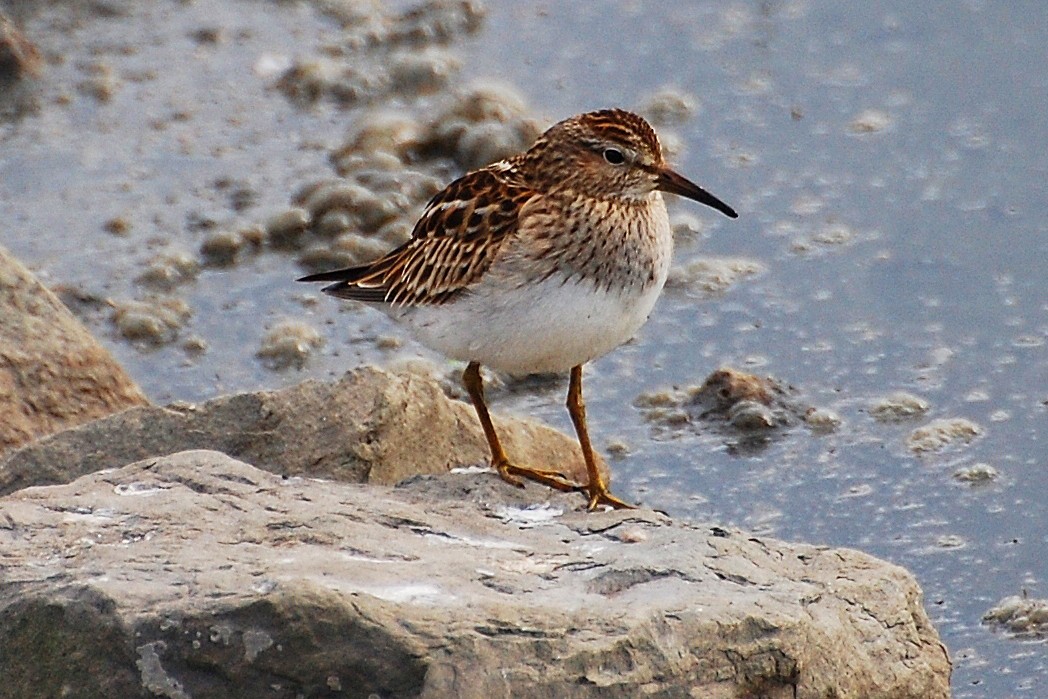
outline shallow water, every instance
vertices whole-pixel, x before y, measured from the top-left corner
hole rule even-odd
[[[489,26],[515,26],[485,48],[502,51],[511,78],[539,100],[567,112],[595,105],[636,101],[638,86],[673,85],[699,98],[702,112],[678,131],[689,148],[679,160],[684,171],[737,207],[741,218],[734,223],[697,211],[707,223],[701,254],[745,257],[762,261],[768,272],[710,301],[670,291],[637,343],[599,362],[588,392],[596,433],[620,436],[635,452],[613,466],[619,487],[681,515],[729,522],[776,536],[860,548],[912,569],[924,587],[927,608],[955,659],[955,696],[1040,696],[1048,668],[1043,642],[1011,641],[980,626],[980,615],[1007,594],[1046,595],[1048,519],[1042,495],[1048,488],[1044,435],[1048,420],[1048,240],[1047,127],[1041,106],[1048,97],[1048,9],[1039,4],[953,3],[930,14],[918,4],[896,2],[865,6],[838,3],[736,4],[725,10],[636,5],[636,12],[554,5],[542,17],[504,11]],[[807,402],[839,412],[844,425],[827,437],[798,428],[756,453],[740,453],[714,437],[690,434],[661,441],[648,441],[649,426],[621,411],[638,387],[695,384],[722,362],[772,375],[797,387]],[[930,417],[967,417],[984,429],[973,444],[917,457],[903,443],[910,430],[925,420],[881,425],[866,413],[877,397],[902,388],[930,401]],[[955,469],[986,462],[1002,474],[996,483],[973,487],[954,480]],[[583,45],[565,50],[558,27],[585,26]],[[833,226],[845,242],[811,243]],[[533,55],[532,67],[509,58]]]
[[[625,444],[629,454],[612,462],[617,493],[684,517],[727,523],[776,537],[859,548],[911,569],[925,590],[927,608],[955,660],[954,691],[957,697],[1039,696],[1048,673],[1044,641],[1016,641],[980,625],[981,614],[1006,595],[1048,596],[1048,522],[1043,495],[1048,489],[1048,292],[1048,150],[1043,105],[1048,103],[1048,7],[1040,3],[951,3],[934,11],[898,1],[865,5],[823,2],[717,4],[547,2],[536,9],[494,1],[481,32],[458,46],[464,80],[496,77],[523,92],[534,109],[552,119],[603,105],[638,106],[664,85],[693,97],[699,107],[684,123],[666,127],[684,147],[674,158],[680,170],[737,208],[737,222],[683,201],[673,207],[698,219],[700,231],[678,239],[678,264],[709,256],[757,260],[764,270],[715,296],[686,287],[669,289],[637,340],[595,363],[585,375],[591,427],[599,445]],[[348,118],[327,102],[305,110],[288,103],[259,72],[262,58],[315,50],[334,30],[305,6],[228,3],[158,3],[115,19],[68,20],[66,12],[45,7],[23,20],[45,52],[64,55],[24,97],[25,113],[0,123],[0,240],[50,283],[117,300],[141,296],[133,278],[155,253],[175,246],[195,253],[209,221],[219,226],[256,222],[281,209],[302,182],[330,174],[326,153],[341,142]],[[80,309],[155,401],[187,400],[335,375],[360,361],[399,362],[417,355],[441,361],[409,341],[399,350],[379,350],[371,339],[400,333],[382,314],[347,310],[289,282],[300,271],[289,256],[266,253],[227,268],[208,268],[183,292],[194,312],[182,335],[205,339],[204,354],[187,353],[178,343],[145,350],[118,339],[103,305]],[[769,375],[795,387],[800,402],[836,411],[844,422],[829,435],[794,426],[759,449],[743,449],[725,436],[691,428],[662,432],[631,405],[639,393],[696,384],[721,364]],[[301,371],[271,372],[253,355],[266,328],[284,317],[305,317],[327,336],[326,348]],[[905,446],[911,430],[936,418],[968,418],[982,429],[974,441],[919,456]],[[496,408],[534,414],[570,431],[562,406],[564,382],[536,382],[532,390],[498,394]],[[929,401],[929,416],[895,423],[876,422],[867,412],[880,397],[902,389]],[[118,89],[107,103],[84,94],[99,62],[118,74]],[[954,471],[980,462],[998,469],[996,481],[974,487],[955,480]],[[223,177],[251,193],[250,205],[236,210]],[[203,27],[223,27],[226,39],[211,44],[194,33]],[[113,216],[131,224],[126,237],[103,231]]]

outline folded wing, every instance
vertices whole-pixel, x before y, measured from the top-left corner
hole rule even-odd
[[[502,162],[468,174],[454,181],[432,199],[414,228],[410,240],[376,261],[364,265],[306,276],[298,280],[309,282],[336,282],[324,288],[324,292],[338,297],[376,303],[382,302],[398,306],[412,306],[444,303],[478,281],[490,266],[503,242],[518,230],[520,209],[536,193],[517,179],[512,163]]]

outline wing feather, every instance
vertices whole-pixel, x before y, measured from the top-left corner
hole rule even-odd
[[[487,270],[504,241],[518,230],[520,211],[524,204],[538,194],[517,177],[512,161],[504,161],[456,179],[431,200],[413,230],[409,241],[374,262],[364,265],[306,276],[298,281],[329,281],[335,283],[323,288],[324,292],[338,297],[369,302],[383,302],[398,306],[414,306],[444,303],[477,282]]]

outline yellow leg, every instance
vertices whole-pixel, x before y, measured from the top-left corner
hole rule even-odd
[[[581,491],[582,486],[567,479],[560,473],[517,466],[510,463],[498,437],[486,406],[483,391],[483,382],[480,372],[480,365],[476,362],[470,362],[463,374],[463,382],[475,409],[488,442],[492,457],[492,464],[504,480],[519,487],[524,485],[519,476],[527,478],[565,492]]]
[[[589,498],[588,509],[592,511],[599,505],[608,505],[617,509],[632,509],[636,507],[621,500],[610,493],[606,484],[597,467],[587,428],[585,406],[582,396],[582,365],[577,365],[571,369],[566,405],[575,428],[588,472],[589,482],[586,488]]]

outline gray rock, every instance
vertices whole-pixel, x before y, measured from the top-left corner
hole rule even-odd
[[[581,497],[544,491],[543,503],[487,473],[418,476],[395,488],[278,477],[215,452],[196,450],[84,476],[69,485],[24,489],[0,500],[0,669],[4,696],[133,697],[636,697],[947,698],[950,662],[922,607],[920,589],[905,570],[855,551],[792,544],[669,519],[647,510],[585,513]]]
[[[130,407],[148,404],[147,399],[105,348],[100,345],[62,303],[4,248],[0,246],[0,455],[44,435],[63,430]]]
[[[249,393],[217,398],[199,406],[135,408],[28,445],[0,463],[0,495],[28,486],[67,483],[86,473],[118,467],[137,460],[192,449],[213,449],[248,461],[261,468],[284,475],[307,475],[344,481],[392,484],[418,473],[443,473],[454,467],[487,464],[490,454],[472,406],[446,397],[436,382],[409,373],[395,374],[367,367],[351,371],[335,384],[310,381],[278,391]],[[586,483],[585,468],[576,440],[546,426],[526,420],[493,417],[509,456],[524,465],[556,469],[577,481]]]

